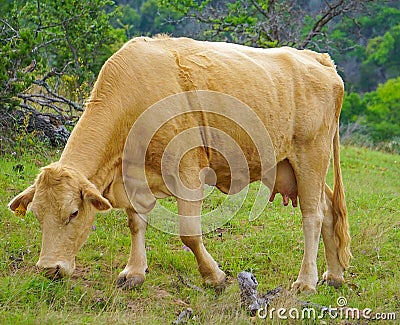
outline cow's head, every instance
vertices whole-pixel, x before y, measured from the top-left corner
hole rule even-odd
[[[40,224],[42,232],[42,246],[39,260],[36,266],[45,270],[48,277],[56,278],[72,274],[75,268],[75,258],[76,254],[86,239],[92,226],[96,211],[104,211],[110,209],[111,205],[90,181],[75,169],[63,166],[58,163],[54,163],[42,169],[34,184],[18,195],[10,202],[9,206],[12,211],[26,211],[31,202],[30,210],[35,214]]]

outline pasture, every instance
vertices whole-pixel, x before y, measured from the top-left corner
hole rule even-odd
[[[179,238],[148,227],[146,244],[149,268],[146,281],[141,288],[130,291],[117,290],[115,283],[118,274],[124,267],[129,256],[130,238],[125,215],[120,211],[97,215],[93,228],[86,243],[77,255],[77,270],[71,278],[52,282],[36,272],[35,267],[40,252],[41,238],[39,224],[31,212],[24,218],[15,217],[6,207],[11,198],[32,183],[40,167],[58,159],[59,152],[37,154],[28,150],[1,157],[0,192],[1,203],[0,252],[0,324],[172,324],[183,310],[190,308],[194,311],[187,323],[194,324],[305,323],[345,324],[345,320],[326,315],[323,319],[287,320],[251,317],[241,306],[236,276],[241,271],[250,271],[258,278],[260,294],[281,285],[287,289],[296,278],[301,262],[303,249],[300,208],[283,207],[280,197],[267,206],[261,217],[250,222],[247,215],[248,207],[244,207],[224,226],[204,236],[205,246],[229,277],[224,292],[217,293],[212,289],[203,287],[193,254],[185,248]],[[381,321],[386,324],[400,322],[400,156],[351,147],[342,147],[341,154],[343,178],[345,184],[354,258],[345,275],[345,285],[338,289],[319,284],[317,294],[300,293],[296,298],[325,306],[337,307],[337,298],[344,297],[349,307],[372,310],[371,317],[395,312],[396,321]],[[293,293],[286,293],[274,302],[273,307],[300,308]],[[321,240],[318,261],[319,277],[326,270]],[[332,171],[328,176],[328,184],[332,184]],[[346,324],[361,323],[356,320],[348,320]],[[166,200],[165,204],[172,204],[172,200]]]

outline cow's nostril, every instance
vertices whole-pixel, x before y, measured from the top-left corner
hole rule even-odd
[[[59,279],[63,277],[68,276],[72,274],[75,268],[75,262],[70,263],[66,261],[59,260],[55,261],[50,261],[47,259],[42,259],[38,261],[36,265],[38,272],[50,279],[55,280]]]
[[[56,267],[50,268],[45,268],[44,271],[44,275],[48,278],[52,280],[58,280],[62,278],[61,269],[61,268],[58,264]]]

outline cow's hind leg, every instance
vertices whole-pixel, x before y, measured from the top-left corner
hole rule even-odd
[[[318,279],[318,274],[316,262],[317,256],[319,239],[320,235],[323,216],[319,209],[314,210],[302,211],[303,216],[302,220],[303,224],[304,240],[304,253],[300,271],[296,281],[292,284],[292,288],[297,291],[316,291],[316,286]]]
[[[292,166],[295,172],[298,188],[298,193],[300,201],[300,206],[302,214],[302,224],[304,235],[304,253],[300,271],[296,281],[292,284],[292,288],[297,291],[316,291],[316,285],[318,280],[317,261],[317,257],[319,242],[324,215],[325,205],[325,179],[329,162],[329,150],[316,152],[315,150],[311,152],[303,149]]]
[[[119,275],[117,279],[117,286],[125,289],[129,289],[140,286],[145,281],[145,274],[147,267],[147,262],[145,246],[145,234],[147,223],[143,216],[139,216],[133,209],[127,209],[128,227],[129,225],[131,236],[131,243],[130,256],[127,264],[124,270]]]
[[[184,244],[191,249],[194,254],[197,261],[199,270],[205,284],[218,288],[222,286],[225,282],[226,276],[224,272],[219,269],[218,265],[212,257],[207,251],[202,241],[201,228],[201,222],[200,218],[202,201],[187,201],[177,198],[179,218],[179,226],[181,239]]]
[[[326,185],[325,189],[326,209],[322,226],[322,236],[324,244],[325,252],[325,256],[327,265],[327,269],[323,276],[323,280],[329,285],[331,285],[337,288],[342,285],[344,281],[343,272],[344,274],[344,269],[339,260],[338,253],[337,243],[335,241],[335,227],[333,215],[332,200],[332,192],[330,188]]]

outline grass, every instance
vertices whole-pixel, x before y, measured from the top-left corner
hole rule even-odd
[[[280,285],[287,289],[296,278],[302,258],[303,238],[299,209],[283,208],[280,199],[268,206],[262,216],[250,223],[244,208],[219,230],[206,235],[204,240],[209,251],[219,263],[228,276],[227,288],[220,294],[209,288],[199,291],[188,286],[179,280],[179,275],[194,285],[201,286],[201,279],[192,253],[185,250],[180,239],[149,227],[146,244],[150,271],[142,288],[131,291],[121,291],[115,287],[116,276],[124,268],[129,253],[130,239],[124,213],[118,211],[96,216],[95,227],[77,257],[77,270],[71,278],[53,282],[36,273],[34,266],[40,253],[41,236],[38,222],[30,212],[24,219],[13,216],[6,206],[11,198],[33,182],[39,168],[58,158],[56,153],[38,155],[29,151],[1,157],[0,194],[1,203],[0,252],[0,324],[149,324],[172,323],[184,309],[190,307],[194,312],[188,324],[222,324],[277,323],[284,322],[277,318],[273,320],[253,318],[241,307],[236,275],[243,270],[252,272],[258,278],[260,294]],[[346,297],[348,306],[361,309],[369,308],[378,313],[396,312],[397,323],[400,319],[400,156],[345,146],[342,150],[342,163],[352,237],[352,250],[354,257],[346,274],[346,284],[338,290],[319,284],[317,295],[301,294],[296,298],[335,308],[337,297]],[[289,293],[275,302],[274,306],[298,307],[294,295]],[[324,272],[325,264],[321,242],[318,260],[319,276]],[[342,322],[327,317],[323,318],[326,324]],[[320,320],[302,320],[304,324],[320,323]],[[332,184],[331,172],[327,182]],[[284,323],[301,323],[297,320]]]

